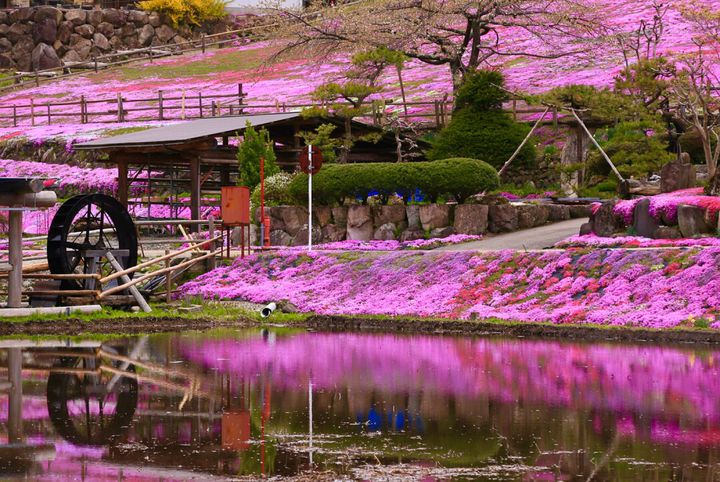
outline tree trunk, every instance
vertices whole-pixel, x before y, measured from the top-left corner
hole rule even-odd
[[[716,196],[720,196],[720,171],[716,169],[715,172],[710,179],[708,184],[705,190],[705,195]]]

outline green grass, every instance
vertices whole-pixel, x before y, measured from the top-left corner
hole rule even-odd
[[[152,126],[137,126],[135,127],[127,127],[114,129],[110,129],[103,131],[102,135],[107,136],[115,136],[137,132],[147,130]]]

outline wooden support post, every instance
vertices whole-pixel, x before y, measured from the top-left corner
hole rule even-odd
[[[159,120],[164,120],[164,115],[163,96],[163,92],[162,90],[158,90],[158,102],[159,116]]]
[[[435,116],[436,126],[438,129],[441,128],[439,101],[435,100],[437,101],[434,101],[434,106]]]
[[[205,54],[206,50],[206,39],[205,34],[202,34],[201,39],[201,49],[203,54]]]
[[[191,200],[191,219],[197,220],[200,219],[200,195],[201,191],[200,174],[200,158],[194,155],[190,160]],[[191,225],[191,232],[198,232],[198,225]]]
[[[22,348],[10,348],[7,350],[8,366],[8,379],[11,383],[11,387],[8,399],[8,444],[21,444],[23,437],[23,431],[22,408],[23,403],[22,384]]]
[[[16,127],[17,127],[18,123],[17,110],[17,106],[15,105],[13,105],[13,126]]]
[[[513,120],[516,121],[517,121],[517,99],[513,99],[512,102],[512,112]]]
[[[216,117],[216,101],[213,100],[211,104],[211,115],[212,117]]]
[[[118,122],[124,122],[124,115],[123,108],[124,110],[123,103],[122,94],[118,92],[117,97]]]
[[[40,79],[39,74],[37,70],[34,71],[35,75],[35,83],[38,88],[40,84]]]
[[[209,234],[208,239],[213,239],[215,236],[215,221],[213,216],[209,216],[208,224]],[[215,269],[216,265],[216,257],[210,257],[207,264],[208,271]],[[215,251],[217,246],[215,241],[210,241],[208,250]]]
[[[48,125],[52,124],[51,123],[51,107],[50,103],[47,103],[46,105],[47,113],[47,117]]]
[[[202,92],[199,92],[198,97],[199,101],[198,103],[199,113],[199,117],[202,118],[203,118],[203,105]]]
[[[81,95],[80,106],[80,112],[81,122],[82,124],[87,123],[87,109],[86,100],[84,95]]]
[[[172,283],[173,271],[169,269],[171,266],[171,258],[169,257],[165,260],[165,268],[169,270],[166,275],[165,285],[166,293],[166,303],[170,304],[172,300]],[[164,255],[169,256],[170,251],[166,249]]]
[[[151,312],[152,310],[148,303],[140,293],[136,286],[133,285],[128,288],[128,290],[135,299],[142,310],[147,313]],[[124,269],[112,253],[108,251],[105,255],[111,264],[113,268],[118,272],[122,272]],[[121,275],[120,280],[124,283],[131,283],[130,277],[126,275]]]
[[[97,74],[98,70],[98,64],[97,57],[95,56],[93,58],[94,66],[94,70]]]
[[[12,205],[9,214],[9,263],[12,268],[8,276],[8,297],[7,304],[9,308],[21,308],[22,282],[22,263],[23,259],[22,248],[22,211],[18,210],[13,210]]]
[[[34,98],[31,97],[30,101],[31,103],[30,107],[31,107],[30,113],[31,121],[31,125],[34,126],[35,126],[35,107]]]
[[[181,107],[181,119],[185,120],[186,116],[185,112],[186,104],[186,93],[185,89],[182,90]]]
[[[128,192],[129,188],[128,177],[128,163],[127,159],[122,158],[117,160],[118,174],[118,199],[126,208],[128,205]],[[110,156],[111,162],[113,159],[113,155],[111,152]]]
[[[590,132],[585,124],[580,118],[577,114],[574,109],[570,109],[573,115],[581,127],[585,132],[588,136],[594,145],[596,146],[610,166],[612,170],[621,182],[621,183],[625,183],[625,180],[607,154],[598,143]],[[579,135],[578,140],[578,145],[581,145],[581,138]]]
[[[243,84],[239,82],[238,87],[238,115],[241,115],[243,111],[244,98],[245,96],[243,89]]]

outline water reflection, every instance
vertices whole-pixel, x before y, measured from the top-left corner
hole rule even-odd
[[[498,339],[288,332],[222,331],[218,332],[93,340],[0,341],[0,476],[40,479],[120,479],[155,480],[272,475],[289,477],[312,469],[318,475],[338,474],[354,478],[522,480],[712,480],[716,476],[720,439],[720,386],[714,383],[720,373],[720,351],[643,345],[610,345]]]

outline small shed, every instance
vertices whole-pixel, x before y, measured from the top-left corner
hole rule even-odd
[[[289,172],[295,170],[298,164],[298,157],[303,145],[300,133],[304,131],[312,131],[322,124],[331,123],[338,126],[334,134],[339,137],[344,135],[344,119],[333,117],[304,117],[297,111],[200,119],[91,141],[75,145],[76,149],[108,153],[107,162],[118,167],[118,198],[127,207],[131,183],[141,179],[137,173],[148,172],[148,177],[142,180],[157,187],[163,183],[167,185],[183,185],[186,192],[190,192],[190,211],[193,219],[200,219],[201,192],[219,192],[219,186],[235,184],[233,177],[237,174],[236,147],[230,144],[230,139],[243,133],[247,125],[267,128],[274,143],[278,165]],[[375,133],[378,142],[357,142],[349,155],[349,162],[378,161],[396,161],[396,147],[394,135],[376,126],[353,121],[351,127],[353,133],[362,136]],[[160,170],[166,174],[159,177],[152,173]],[[134,173],[130,176],[130,167]]]

